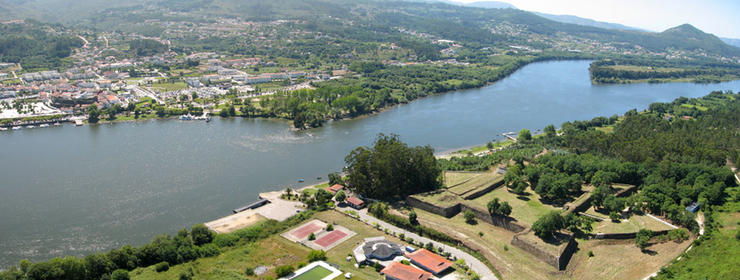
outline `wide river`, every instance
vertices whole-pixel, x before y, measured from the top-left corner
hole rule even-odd
[[[370,145],[378,133],[397,134],[410,145],[430,145],[439,152],[477,145],[499,138],[501,133],[527,128],[534,131],[547,125],[623,113],[633,108],[644,109],[651,103],[671,101],[680,96],[701,97],[713,90],[740,90],[740,82],[704,85],[690,84],[664,84],[592,85],[589,80],[588,61],[532,63],[496,84],[482,88],[432,96],[390,109],[382,113],[347,121],[328,123],[324,127],[308,131],[291,131],[287,122],[264,119],[216,119],[210,123],[173,120],[155,120],[146,122],[40,128],[0,132],[0,268],[16,265],[20,259],[43,260],[70,255],[79,256],[128,244],[139,245],[146,243],[159,233],[174,233],[180,228],[212,220],[230,214],[232,209],[255,200],[260,192],[315,183],[318,176],[326,177],[329,172],[340,171],[346,155],[355,147]],[[306,183],[297,183],[298,178],[306,178]]]

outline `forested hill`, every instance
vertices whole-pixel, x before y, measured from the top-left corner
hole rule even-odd
[[[404,28],[466,43],[507,46],[513,44],[529,46],[540,50],[556,47],[551,39],[565,34],[585,40],[591,40],[602,43],[628,44],[635,48],[643,48],[653,52],[664,52],[670,49],[693,51],[703,51],[713,56],[730,57],[740,56],[740,48],[729,46],[716,37],[705,33],[689,25],[684,25],[658,33],[606,29],[558,22],[541,17],[533,13],[514,9],[488,9],[455,5],[438,2],[369,1],[354,0],[276,0],[272,1],[252,0],[158,0],[148,1],[138,0],[122,2],[106,0],[77,1],[45,0],[27,1],[21,0],[0,0],[0,5],[4,8],[0,15],[0,21],[25,17],[55,21],[87,28],[108,29],[113,32],[122,24],[140,23],[147,19],[157,18],[170,19],[178,13],[191,13],[195,15],[235,17],[255,21],[286,20],[317,20],[340,19],[350,21],[372,31],[385,33],[398,28]],[[496,30],[502,24],[509,24],[515,30]],[[130,13],[133,9],[146,10],[146,13]],[[202,20],[202,18],[187,16],[191,20]],[[150,11],[160,11],[159,15]]]

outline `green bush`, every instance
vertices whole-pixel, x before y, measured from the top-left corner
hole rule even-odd
[[[169,270],[169,263],[167,262],[161,262],[157,264],[156,263],[155,270],[158,272],[163,272]]]
[[[308,237],[308,240],[315,240],[316,238],[314,233],[310,233]]]
[[[116,269],[111,275],[111,279],[114,280],[129,280],[130,278],[128,271],[121,269]]]
[[[325,252],[322,250],[311,250],[308,255],[308,261],[311,262],[322,260],[326,260],[327,257]]]
[[[254,274],[254,268],[250,267],[246,267],[245,270],[245,274],[249,276],[255,275]]]
[[[294,267],[291,265],[284,265],[276,268],[275,271],[278,277],[282,278],[287,276],[294,272]]]
[[[213,239],[212,243],[221,248],[230,247],[234,246],[239,240],[241,238],[233,233],[229,233],[227,234],[219,234]]]

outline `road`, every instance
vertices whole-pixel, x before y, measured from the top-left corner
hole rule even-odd
[[[442,247],[453,256],[455,256],[459,259],[464,259],[467,265],[474,271],[480,275],[482,280],[499,280],[488,267],[479,260],[465,252],[454,247],[451,247],[445,244],[423,237],[418,236],[418,235],[396,227],[378,219],[368,214],[366,209],[363,210],[357,211],[360,216],[360,221],[366,221],[367,224],[371,225],[375,223],[379,224],[382,228],[386,228],[392,231],[400,233],[404,233],[406,237],[413,238],[416,242],[420,241],[426,243],[432,242],[435,247]],[[348,207],[337,207],[338,211],[351,210],[355,210]]]
[[[84,48],[86,48],[88,46],[89,42],[83,37],[79,35],[76,36],[78,37],[84,41],[83,49]]]

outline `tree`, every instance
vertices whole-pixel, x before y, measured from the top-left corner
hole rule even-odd
[[[411,224],[414,225],[418,223],[417,218],[417,214],[414,210],[410,211],[408,216],[410,225]]]
[[[556,136],[556,130],[553,124],[549,125],[544,128],[544,131],[547,137],[551,137]]]
[[[347,165],[345,169],[348,178],[347,187],[354,192],[365,197],[388,199],[405,197],[409,195],[438,189],[441,185],[440,179],[441,169],[437,164],[433,149],[429,146],[419,147],[409,147],[399,139],[397,135],[387,136],[379,133],[372,148],[366,147],[358,147],[345,158]]]
[[[553,210],[541,217],[532,225],[532,229],[536,235],[543,239],[547,238],[552,237],[555,232],[565,228],[565,221],[561,214],[557,211]]]
[[[339,190],[335,196],[335,200],[338,202],[344,202],[347,197],[344,191],[343,190]]]
[[[640,229],[636,235],[635,242],[638,248],[642,250],[644,250],[649,244],[649,242],[653,234],[654,233],[650,230],[646,229]]]
[[[498,213],[499,208],[501,204],[499,201],[499,198],[495,197],[497,198],[494,198],[490,201],[487,204],[487,208],[490,214],[492,215]]]
[[[156,113],[158,117],[162,118],[166,116],[167,112],[165,107],[163,106],[158,106],[156,110]]]
[[[511,205],[507,202],[505,201],[499,206],[498,210],[498,214],[505,216],[509,216],[511,214],[512,210],[512,209]]]
[[[532,136],[529,130],[527,129],[524,129],[520,130],[518,135],[517,140],[522,141],[528,141],[532,139]]]
[[[344,183],[339,172],[333,172],[328,174],[329,181],[329,185],[332,186],[336,184],[342,184]]]
[[[97,123],[99,120],[100,112],[95,104],[93,104],[88,107],[88,122],[91,123]]]
[[[475,214],[469,209],[464,212],[464,218],[466,222],[467,223],[471,224],[474,223],[475,219]]]
[[[316,238],[315,239],[315,235],[313,232],[309,234],[308,239],[309,240],[315,240]]]
[[[193,91],[191,95],[192,99],[193,100],[197,99],[199,97],[197,93],[198,92]]]
[[[228,109],[223,109],[219,112],[219,116],[222,118],[226,118],[230,117],[230,115]]]
[[[236,116],[236,114],[235,107],[233,106],[229,106],[228,111],[229,116]]]
[[[214,233],[203,224],[196,224],[192,226],[190,235],[193,241],[194,245],[199,246],[210,243],[212,242],[214,237]]]

